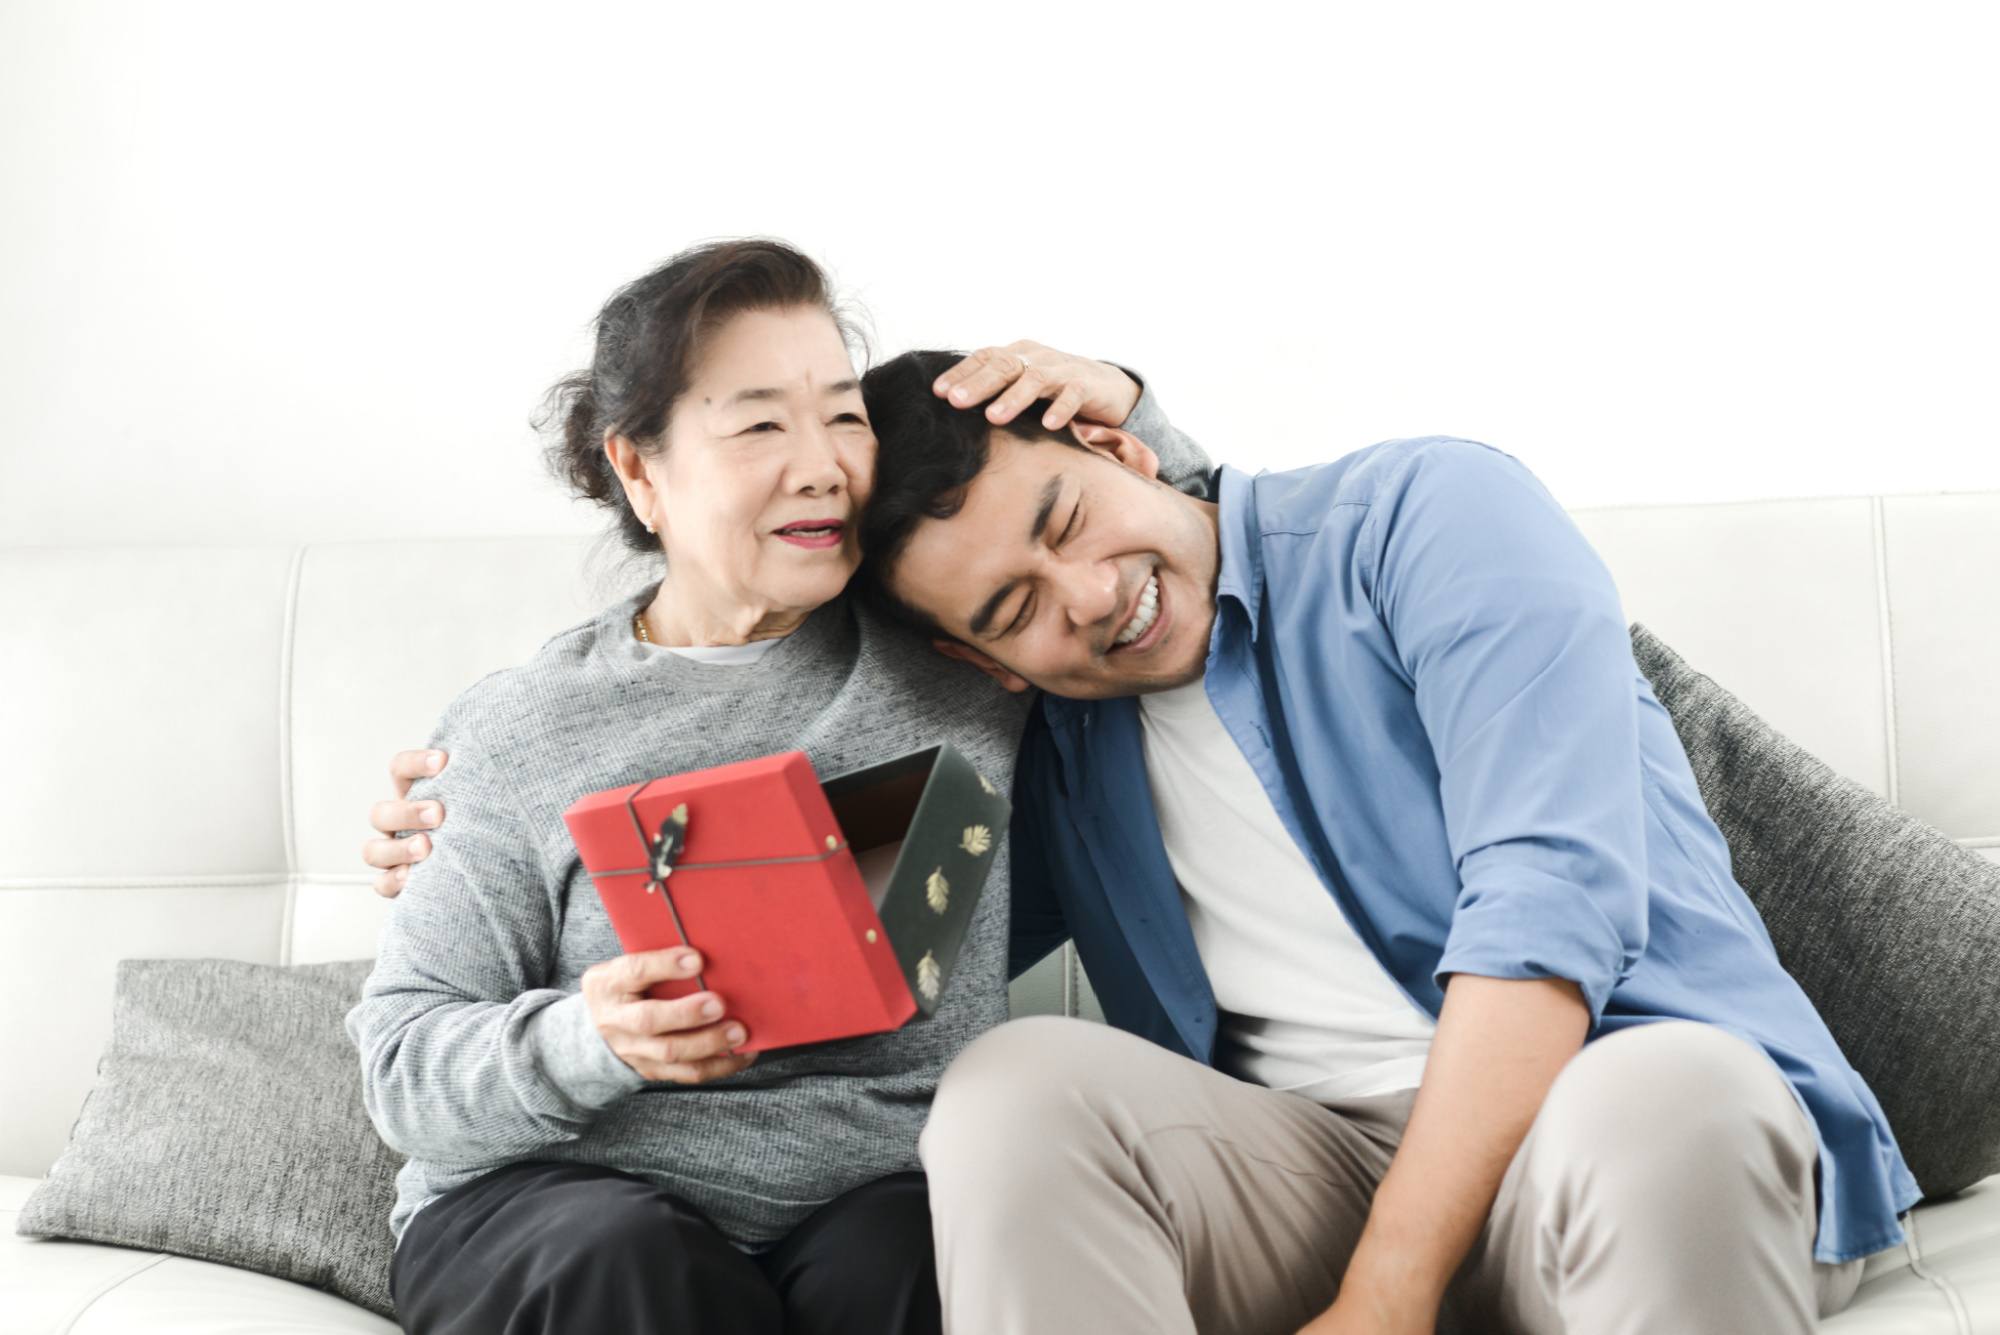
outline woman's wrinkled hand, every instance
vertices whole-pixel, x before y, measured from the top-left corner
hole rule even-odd
[[[723,1002],[714,992],[704,991],[669,1000],[648,998],[644,991],[655,982],[696,977],[702,966],[698,952],[680,946],[624,955],[593,965],[582,974],[581,985],[594,1023],[613,1053],[647,1080],[696,1085],[737,1073],[754,1062],[757,1054],[732,1051],[748,1037],[741,1022],[725,1019]]]
[[[372,886],[376,893],[386,898],[397,897],[407,882],[411,866],[430,855],[431,839],[423,830],[434,829],[444,822],[444,804],[435,800],[411,802],[406,798],[413,780],[439,773],[448,761],[448,753],[439,749],[400,750],[392,757],[389,768],[396,796],[376,803],[370,809],[370,824],[381,836],[364,841],[361,856],[368,866],[379,869]],[[420,831],[406,838],[395,837],[404,830]]]
[[[1003,347],[989,347],[973,352],[942,374],[933,384],[934,393],[963,409],[993,399],[986,409],[987,420],[997,425],[1011,421],[1025,408],[1040,399],[1052,400],[1041,421],[1045,429],[1058,430],[1077,418],[1110,426],[1122,425],[1140,399],[1141,387],[1122,370],[1111,364],[1069,354],[1033,341],[1018,340]]]

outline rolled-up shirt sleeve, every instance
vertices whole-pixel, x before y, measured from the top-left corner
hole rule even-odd
[[[579,992],[547,985],[554,968],[556,929],[551,883],[498,757],[490,755],[455,706],[430,743],[449,750],[449,762],[440,774],[413,782],[410,798],[443,800],[448,818],[432,835],[433,851],[414,867],[381,932],[375,966],[344,1024],[360,1055],[365,1106],[384,1142],[407,1155],[441,1163],[487,1163],[577,1138],[601,1111],[647,1082],[609,1048]]]
[[[1360,563],[1372,606],[1388,631],[1437,764],[1444,821],[1460,885],[1436,979],[1441,988],[1454,972],[1510,979],[1561,977],[1579,985],[1595,1028],[1612,991],[1641,958],[1648,937],[1645,814],[1632,655],[1626,621],[1610,572],[1563,509],[1525,466],[1501,450],[1466,440],[1430,440],[1414,447],[1375,501],[1359,535]]]

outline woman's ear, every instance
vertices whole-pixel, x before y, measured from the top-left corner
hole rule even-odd
[[[1073,437],[1084,446],[1107,455],[1149,479],[1157,479],[1159,472],[1158,455],[1136,436],[1119,428],[1074,419],[1069,428]]]
[[[946,657],[969,664],[980,669],[1010,692],[1019,693],[1028,689],[1031,683],[982,652],[957,640],[945,638],[933,638],[932,645],[935,650]]]
[[[645,464],[645,460],[631,440],[623,434],[607,432],[604,438],[604,447],[608,458],[623,487],[633,511],[651,532],[659,509],[659,494]]]

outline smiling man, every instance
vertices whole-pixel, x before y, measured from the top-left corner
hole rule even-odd
[[[1112,1027],[1048,1018],[1006,1024],[969,1048],[945,1077],[924,1140],[949,1330],[1429,1332],[1436,1327],[1532,1332],[1805,1331],[1851,1300],[1865,1255],[1902,1241],[1898,1215],[1919,1197],[1879,1106],[1778,959],[1703,805],[1678,737],[1632,657],[1625,618],[1608,571],[1554,499],[1511,454],[1443,436],[1384,442],[1315,467],[1254,477],[1223,467],[1204,501],[1159,484],[1147,444],[1114,427],[1039,428],[1041,406],[1006,401],[1001,427],[945,401],[957,355],[913,352],[871,372],[864,388],[881,451],[862,539],[875,596],[1011,689],[1043,688],[1015,773],[1014,970],[1073,937]]]

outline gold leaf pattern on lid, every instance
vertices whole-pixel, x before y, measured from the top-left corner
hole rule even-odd
[[[940,867],[929,876],[926,883],[928,905],[936,913],[943,914],[948,907],[950,886]]]
[[[972,856],[980,856],[987,852],[992,845],[991,831],[985,825],[973,825],[964,830],[961,840],[961,847]]]
[[[935,958],[934,953],[927,951],[917,966],[918,986],[925,998],[934,1002],[937,998],[941,989],[941,969]]]

